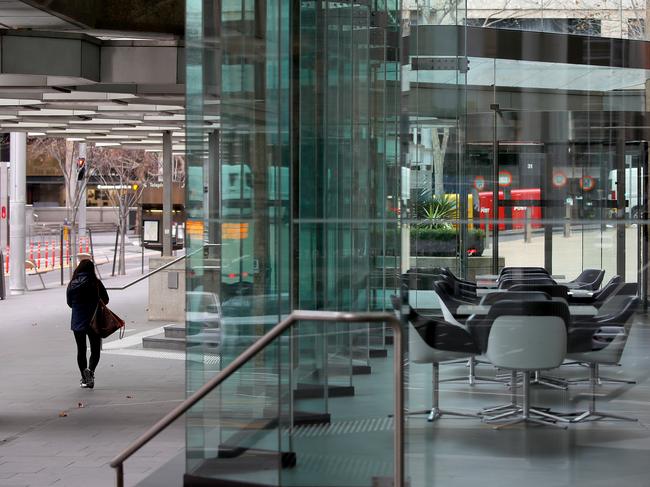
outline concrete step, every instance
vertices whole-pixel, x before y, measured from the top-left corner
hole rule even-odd
[[[184,325],[171,324],[164,327],[164,333],[165,337],[170,338],[186,338],[186,329]]]
[[[186,342],[185,338],[170,338],[165,336],[165,334],[162,334],[143,338],[142,341],[143,348],[148,349],[159,349],[170,350],[185,351],[186,347]]]
[[[143,338],[142,341],[143,348],[150,349],[159,349],[168,350],[185,351],[188,346],[198,345],[204,347],[219,347],[219,339],[214,337],[199,336],[194,340],[189,339],[189,343],[185,336],[168,336],[167,328],[164,334],[157,335]],[[168,332],[174,334],[180,333],[178,329]]]

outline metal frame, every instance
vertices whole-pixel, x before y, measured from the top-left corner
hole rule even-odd
[[[404,403],[403,386],[404,379],[402,355],[403,351],[403,334],[400,321],[394,314],[383,312],[368,312],[354,313],[348,312],[295,310],[247,349],[219,373],[167,414],[139,437],[127,448],[110,462],[110,466],[116,469],[116,487],[124,487],[124,475],[123,464],[129,458],[233,374],[246,364],[285,331],[299,321],[352,322],[388,322],[393,329],[394,341],[394,414],[395,420],[394,443],[394,470],[393,487],[404,487]],[[293,402],[291,397],[290,402],[290,429],[293,424]]]

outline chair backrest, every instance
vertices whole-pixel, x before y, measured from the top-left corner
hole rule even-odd
[[[622,277],[618,275],[614,275],[610,280],[601,290],[594,292],[593,297],[594,301],[598,301],[602,302],[611,296],[615,294],[617,289],[621,287],[623,283]]]
[[[505,278],[499,282],[499,289],[509,289],[514,286],[522,284],[541,285],[554,285],[557,283],[555,281],[549,278],[545,277],[514,277],[512,278]]]
[[[552,298],[562,298],[566,300],[568,297],[568,289],[565,285],[551,284],[545,284],[528,283],[524,284],[518,284],[513,286],[508,290],[513,291],[539,291],[543,292],[547,294]]]
[[[407,316],[409,332],[409,361],[415,363],[433,363],[467,357],[479,353],[469,333],[462,327],[422,316],[409,306]],[[395,311],[398,315],[401,308],[401,301],[398,296],[392,295],[391,300]],[[442,348],[436,348],[425,340],[426,335],[433,339],[434,344],[438,342]]]
[[[619,331],[608,344],[597,352],[599,363],[603,363],[616,364],[620,362],[633,322],[632,317],[640,300],[635,296],[615,296],[608,301],[614,300],[612,307],[616,306],[620,312],[611,314],[606,320],[598,320],[605,329],[609,329],[610,334],[614,329]]]
[[[540,291],[501,291],[497,292],[493,292],[482,297],[480,304],[483,305],[491,305],[497,302],[506,300],[517,301],[541,301],[550,300],[551,298],[547,293]]]
[[[600,269],[586,269],[581,272],[581,274],[575,279],[571,283],[584,285],[585,286],[592,290],[597,290],[600,286],[605,275],[605,271]]]
[[[503,268],[502,267],[501,273],[502,273],[515,270],[516,271],[531,272],[544,272],[548,273],[548,272],[544,267],[526,266],[507,266]]]
[[[639,299],[637,296],[623,295],[615,295],[606,300],[600,308],[595,318],[597,322],[603,325],[614,326],[624,326],[636,309]]]
[[[500,368],[520,370],[541,370],[559,367],[566,355],[567,327],[569,320],[568,306],[564,302],[548,301],[527,302],[515,301],[501,301],[492,306],[487,319],[492,321],[488,339],[486,354],[491,363]]]

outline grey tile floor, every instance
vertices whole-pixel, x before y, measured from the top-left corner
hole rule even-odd
[[[157,419],[184,398],[184,361],[103,353],[97,372],[97,384],[94,390],[80,389],[75,357],[76,347],[69,326],[70,313],[65,301],[64,288],[52,286],[48,289],[10,298],[0,303],[0,487],[27,486],[103,487],[115,485],[115,475],[108,462]],[[133,485],[175,456],[184,445],[184,424],[179,422],[135,456],[125,466],[127,485]],[[127,337],[160,324],[146,322],[147,291],[145,282],[132,288],[127,292],[111,292],[111,308],[127,320]],[[183,472],[178,472],[178,486]]]
[[[604,367],[602,374],[634,377],[639,382],[635,385],[604,385],[598,388],[599,409],[640,418],[638,422],[606,421],[571,425],[567,431],[531,426],[520,426],[498,431],[477,419],[444,417],[435,423],[428,423],[423,416],[412,416],[407,419],[406,448],[407,474],[411,487],[462,487],[479,484],[488,487],[520,487],[524,481],[530,487],[650,486],[650,383],[650,329],[648,317],[638,315],[620,367]],[[392,424],[385,422],[392,409],[391,362],[391,357],[372,360],[373,375],[355,377],[356,396],[352,398],[329,399],[333,426],[299,430],[294,439],[299,467],[282,473],[286,485],[331,485],[370,486],[374,477],[390,477],[392,469]],[[473,413],[483,407],[509,401],[509,392],[502,384],[480,383],[472,387],[464,383],[442,383],[441,388],[441,406]],[[589,397],[589,387],[576,384],[566,392],[537,386],[532,387],[532,403],[562,411],[584,410]],[[409,372],[408,405],[412,411],[430,406],[430,365],[411,365]],[[588,371],[581,366],[565,366],[553,373],[567,377],[583,377]],[[459,376],[467,371],[463,364],[442,366],[442,377]],[[302,401],[301,409],[322,409],[322,400]],[[490,366],[481,366],[480,370],[484,375],[495,374]]]

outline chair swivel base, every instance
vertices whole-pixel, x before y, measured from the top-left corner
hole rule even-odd
[[[529,423],[544,426],[550,426],[562,429],[567,429],[567,425],[557,424],[557,422],[569,423],[570,420],[539,409],[531,408],[526,413],[523,408],[519,407],[492,417],[484,417],[483,422],[490,423],[507,419],[513,416],[517,417],[499,425],[495,426],[495,429],[500,429],[524,423]],[[540,417],[533,417],[535,415]]]
[[[570,421],[573,423],[590,422],[605,419],[610,419],[626,421],[633,422],[637,422],[638,418],[631,417],[615,414],[594,410],[588,410],[578,415]]]
[[[633,379],[606,377],[601,376],[597,378],[597,384],[601,385],[604,383],[615,383],[628,384],[632,385],[637,384],[637,381]],[[584,377],[586,378],[572,379],[568,380],[569,384],[574,385],[582,383],[590,384],[590,377]]]

